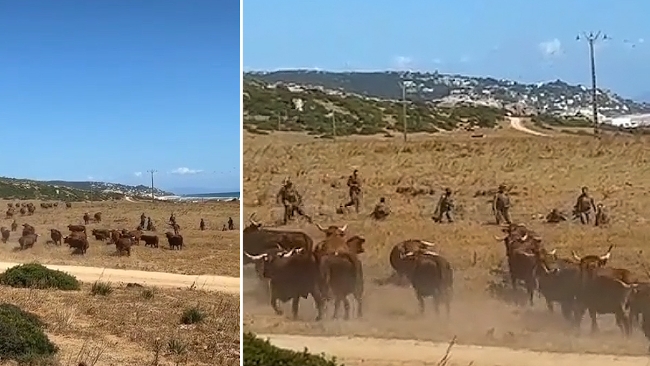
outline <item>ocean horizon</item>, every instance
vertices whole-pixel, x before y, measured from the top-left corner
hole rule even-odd
[[[236,191],[230,192],[218,192],[208,193],[186,194],[182,195],[162,196],[156,197],[157,199],[164,200],[176,200],[189,201],[212,200],[219,200],[223,201],[238,200],[240,199],[240,192]]]

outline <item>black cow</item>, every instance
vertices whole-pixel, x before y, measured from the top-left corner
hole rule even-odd
[[[261,223],[256,222],[252,214],[249,219],[250,223],[242,232],[243,236],[243,251],[253,256],[262,254],[279,246],[284,249],[289,250],[295,248],[304,248],[310,253],[313,248],[313,241],[306,233],[299,231],[275,230],[263,228]],[[252,262],[248,256],[244,256],[243,260],[243,264],[248,264]]]
[[[580,268],[578,264],[567,259],[560,258],[556,258],[555,254],[556,250],[546,253],[536,253],[538,260],[536,271],[539,287],[539,291],[545,298],[549,312],[553,312],[555,303],[560,305],[563,317],[568,321],[573,322],[575,318],[576,301],[576,297],[580,287]]]
[[[429,250],[423,250],[419,249],[412,252],[408,252],[401,255],[402,260],[412,262],[407,275],[415,291],[419,306],[419,313],[424,314],[424,297],[433,297],[435,313],[439,314],[439,307],[441,303],[445,305],[447,317],[449,316],[453,292],[453,270],[449,261],[437,253]]]
[[[270,298],[272,306],[277,315],[282,315],[282,311],[277,304],[278,300],[284,302],[292,300],[292,317],[297,320],[300,298],[306,298],[311,294],[317,309],[317,322],[323,318],[324,301],[321,290],[319,270],[314,254],[302,248],[296,248],[275,253],[265,253],[253,256],[244,251],[244,256],[253,262],[261,263],[262,276],[269,280],[271,294]]]

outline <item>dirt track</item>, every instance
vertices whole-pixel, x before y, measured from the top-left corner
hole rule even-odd
[[[511,117],[509,118],[510,122],[510,125],[512,128],[525,133],[537,136],[548,137],[549,135],[536,131],[530,129],[526,127],[522,124],[521,118],[515,117]]]
[[[197,276],[176,274],[171,273],[128,270],[79,266],[51,265],[44,265],[51,269],[63,271],[72,275],[82,282],[91,282],[99,280],[110,282],[136,282],[150,286],[163,287],[173,287],[173,288],[194,286],[198,289],[221,292],[232,294],[239,294],[240,290],[240,281],[238,277],[232,277],[208,275],[201,275]],[[4,271],[9,268],[20,264],[21,263],[0,262],[0,271]]]
[[[390,340],[354,337],[320,337],[272,334],[258,334],[262,338],[267,339],[278,347],[301,351],[306,347],[313,353],[325,353],[346,361],[374,364],[378,363],[408,365],[434,364],[444,356],[449,344],[406,340]],[[541,366],[564,365],[599,366],[644,366],[650,364],[650,359],[646,357],[618,356],[610,355],[565,353],[536,352],[498,347],[491,347],[460,345],[453,345],[451,352],[451,363],[461,365],[471,364],[478,366],[498,365],[503,366]]]

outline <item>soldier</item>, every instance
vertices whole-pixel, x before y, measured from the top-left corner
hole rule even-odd
[[[140,217],[140,227],[144,228],[146,227],[145,223],[146,219],[146,217],[145,213],[142,213]]]
[[[501,225],[502,221],[510,225],[511,224],[511,220],[509,212],[510,206],[510,200],[509,196],[506,191],[506,186],[502,184],[498,186],[498,191],[493,200],[493,212],[495,216],[496,222],[497,225]]]
[[[577,199],[576,203],[574,207],[574,215],[580,217],[581,224],[586,224],[590,223],[590,216],[591,210],[597,211],[595,203],[592,197],[589,195],[587,187],[582,187],[582,192]]]
[[[232,217],[229,217],[227,224],[228,224],[228,229],[230,230],[234,230],[234,223]]]
[[[432,218],[436,222],[442,222],[443,216],[444,215],[449,223],[453,222],[452,213],[453,207],[454,209],[454,204],[452,196],[452,192],[450,188],[445,188],[445,192],[441,196],[438,202],[436,209]]]
[[[600,226],[605,225],[609,222],[609,218],[607,214],[605,212],[604,207],[602,203],[598,203],[595,218],[595,226]]]
[[[558,209],[554,208],[545,218],[547,223],[558,223],[564,221],[568,220],[567,219]]]
[[[147,217],[147,226],[146,224],[147,231],[155,231],[155,229],[153,221],[151,218],[152,217]]]
[[[277,200],[282,202],[284,206],[284,216],[283,221],[286,226],[287,222],[294,216],[294,213],[298,213],[299,215],[304,216],[311,224],[311,218],[307,215],[306,215],[302,209],[302,199],[301,195],[297,191],[288,177],[285,181],[283,186],[278,193]]]
[[[176,223],[176,218],[173,212],[172,212],[170,216],[169,221],[172,225]]]
[[[377,220],[382,220],[386,218],[386,217],[390,215],[390,207],[386,204],[385,199],[384,197],[381,197],[378,204],[375,207],[372,213],[371,212],[371,217],[372,217]]]
[[[205,222],[203,218],[201,218],[200,221],[200,229],[201,231],[205,230]]]
[[[355,206],[355,212],[359,213],[360,202],[361,186],[361,181],[358,175],[358,171],[359,170],[355,169],[352,175],[348,177],[347,184],[349,191],[350,201],[344,205],[346,208],[351,206]]]

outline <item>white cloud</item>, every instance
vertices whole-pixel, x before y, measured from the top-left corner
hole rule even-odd
[[[556,57],[561,55],[563,51],[561,41],[556,38],[548,41],[542,42],[538,45],[540,51],[545,58],[549,58]]]
[[[637,43],[642,44],[640,43],[644,43],[645,39],[644,41],[644,38],[639,38],[637,42]]]
[[[137,177],[141,177],[143,173],[141,172],[136,172],[133,174]]]
[[[203,172],[203,170],[196,169],[192,169],[185,167],[180,167],[176,169],[175,169],[170,172],[171,174],[184,175],[189,175],[198,174]]]
[[[433,63],[438,65],[443,64],[443,60],[439,58],[436,58],[432,60]]]
[[[395,61],[396,66],[400,69],[405,69],[409,68],[412,64],[414,60],[410,57],[406,56],[397,56],[394,61]]]

